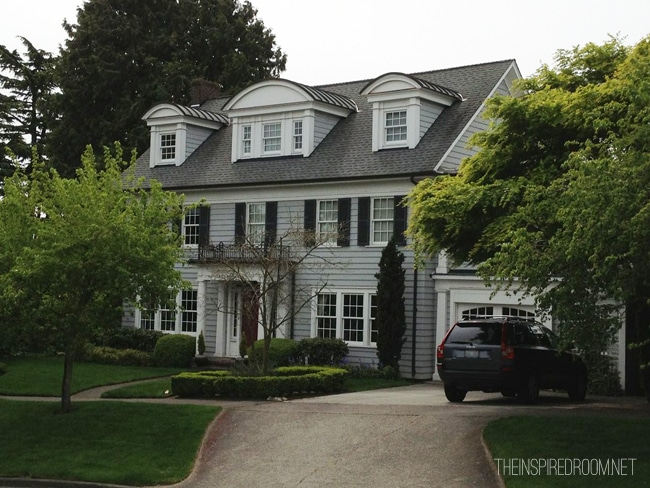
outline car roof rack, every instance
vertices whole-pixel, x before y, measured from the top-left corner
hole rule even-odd
[[[506,318],[517,319],[527,321],[535,321],[535,317],[527,317],[516,315],[497,315],[477,314],[473,314],[466,317],[462,317],[461,320],[469,320],[492,319],[497,319]]]

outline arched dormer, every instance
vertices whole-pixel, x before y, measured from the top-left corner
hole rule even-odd
[[[204,142],[211,133],[219,129],[225,125],[229,125],[229,120],[225,115],[176,104],[165,103],[154,106],[143,117],[150,129],[150,167],[165,165],[171,165],[180,166],[197,147]]]
[[[224,107],[231,121],[233,129],[232,162],[244,159],[295,155],[305,157],[309,156],[340,119],[348,117],[352,113],[358,111],[356,103],[349,98],[317,88],[282,79],[270,79],[255,84],[241,91],[230,99]]]
[[[414,148],[445,108],[463,99],[462,95],[457,91],[402,73],[387,73],[371,81],[361,90],[360,94],[367,97],[373,109],[373,124],[372,145],[373,151],[396,148]]]

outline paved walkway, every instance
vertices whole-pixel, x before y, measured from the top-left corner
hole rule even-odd
[[[648,415],[650,408],[643,398],[589,398],[583,403],[569,402],[565,395],[545,392],[537,406],[521,406],[515,401],[498,396],[471,392],[462,404],[451,404],[446,401],[440,383],[426,383],[397,388],[302,399],[285,402],[264,402],[161,399],[148,401],[171,403],[185,402],[222,405],[226,408],[209,428],[193,473],[186,481],[173,486],[177,488],[264,487],[433,487],[465,488],[502,486],[491,459],[482,442],[482,429],[491,419],[524,413],[538,415],[550,414],[579,415],[594,413],[613,415]],[[88,391],[74,396],[74,401],[96,400],[105,388]],[[57,486],[90,486],[64,483]],[[36,486],[55,486],[38,482]]]

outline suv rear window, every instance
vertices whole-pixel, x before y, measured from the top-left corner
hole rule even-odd
[[[453,343],[483,345],[501,345],[501,334],[502,324],[497,322],[483,323],[471,323],[473,322],[464,323],[458,322],[447,339],[446,343]]]

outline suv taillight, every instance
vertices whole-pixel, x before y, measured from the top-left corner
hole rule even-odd
[[[444,357],[444,343],[441,343],[441,344],[437,346],[437,358],[438,362],[442,362],[442,361]]]
[[[507,322],[502,324],[501,343],[501,355],[502,359],[514,360],[515,356],[515,352],[513,347],[507,345],[508,341],[508,337],[507,332],[508,328],[507,326]]]

